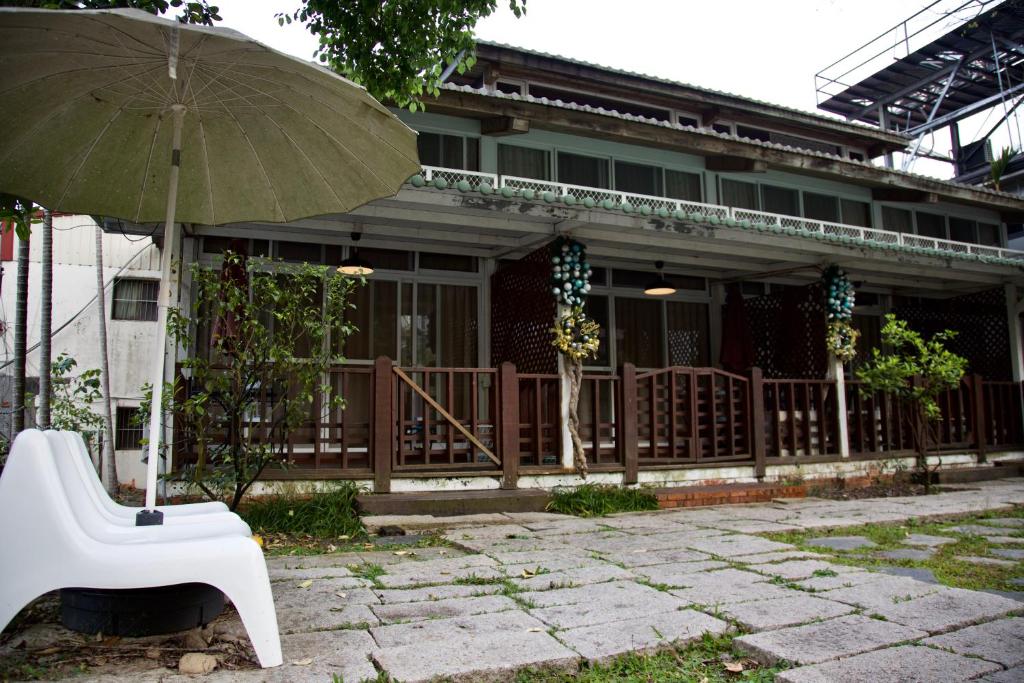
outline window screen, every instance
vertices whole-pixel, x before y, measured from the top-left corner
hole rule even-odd
[[[703,367],[709,365],[708,342],[708,305],[700,303],[666,301],[667,339],[670,366]]]
[[[550,180],[550,155],[548,151],[510,145],[498,144],[498,173],[502,175],[510,175],[520,177],[543,180]]]
[[[699,174],[670,170],[665,170],[665,196],[676,199],[698,202],[703,201],[701,185],[701,178]]]
[[[470,170],[479,170],[479,142],[477,138],[465,138],[461,136],[422,132],[417,136],[417,143],[420,161],[423,165]]]
[[[763,185],[762,190],[764,211],[772,213],[790,215],[795,216],[799,216],[799,201],[798,192],[795,190],[775,186]]]
[[[826,195],[804,192],[804,215],[809,218],[831,222],[840,222],[839,203],[837,198]]]
[[[663,353],[664,333],[662,321],[662,302],[649,299],[633,299],[617,297],[615,301],[615,335],[618,364],[629,362],[641,368],[650,368],[661,367],[663,363]]]
[[[620,191],[655,196],[664,196],[663,187],[662,168],[619,161],[615,161],[615,189]]]
[[[563,152],[559,152],[557,157],[558,167],[558,181],[587,187],[604,188],[609,188],[609,168],[607,159],[577,155]]]
[[[976,237],[975,222],[970,220],[959,218],[949,217],[949,239],[957,241],[971,243],[976,243]]]
[[[112,300],[112,320],[156,321],[158,309],[157,303],[159,286],[159,282],[155,280],[149,280],[126,278],[120,278],[114,281]]]
[[[1001,246],[1000,233],[1000,229],[999,225],[978,223],[978,243],[987,246]]]
[[[841,199],[840,204],[842,213],[841,220],[845,224],[864,227],[871,227],[871,213],[869,203],[846,199]]]
[[[886,206],[882,206],[882,220],[883,228],[886,230],[904,233],[913,233],[912,218],[911,211]]]
[[[115,450],[133,450],[142,448],[140,443],[143,438],[143,424],[138,420],[140,408],[136,407],[117,407],[115,418],[116,425],[115,436]]]
[[[756,184],[728,179],[722,179],[721,184],[722,195],[721,203],[727,206],[746,209],[757,210],[760,208]]]
[[[924,236],[935,238],[945,239],[947,236],[946,232],[945,217],[941,215],[922,212],[917,212],[917,234]]]

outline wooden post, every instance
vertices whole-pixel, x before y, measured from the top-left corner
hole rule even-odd
[[[617,438],[625,469],[623,483],[627,485],[638,483],[638,459],[637,442],[638,436],[637,413],[637,391],[636,368],[632,363],[625,363],[620,369],[620,386],[621,396]]]
[[[833,354],[829,354],[829,374],[834,383],[836,394],[838,441],[840,457],[846,459],[850,456],[849,441],[848,418],[847,411],[845,373],[842,362]],[[822,443],[820,447],[824,450],[824,438],[825,432],[824,415],[819,415],[819,431]]]
[[[372,448],[374,476],[374,493],[391,493],[391,478],[394,441],[393,433],[394,425],[394,416],[392,412],[394,379],[391,359],[385,356],[380,356],[374,361],[373,386],[373,437]]]
[[[519,404],[518,377],[515,365],[510,362],[503,362],[499,369],[499,389],[501,420],[501,434],[499,454],[501,458],[503,475],[502,489],[516,489],[518,485],[518,472],[520,456],[520,427]]]
[[[984,395],[984,383],[981,374],[974,374],[971,381],[972,391],[972,416],[974,424],[975,440],[975,446],[977,450],[977,460],[980,464],[986,461],[987,436],[986,431],[986,417]]]
[[[750,383],[751,401],[751,432],[750,436],[755,464],[755,475],[759,480],[763,479],[766,473],[766,448],[764,394],[763,373],[759,367],[753,367],[750,371],[751,379]]]

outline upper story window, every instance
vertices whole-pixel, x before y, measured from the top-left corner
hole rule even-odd
[[[584,156],[560,151],[557,156],[558,172],[558,182],[590,187],[610,189],[608,159],[603,158]]]
[[[550,180],[550,151],[512,145],[498,144],[498,174],[542,180]]]
[[[112,319],[118,320],[157,321],[159,281],[133,278],[119,278],[114,281],[112,300]]]
[[[620,191],[655,196],[664,196],[664,184],[662,168],[657,167],[620,161],[615,161],[615,189]]]
[[[763,210],[771,213],[798,216],[800,215],[799,195],[798,191],[788,188],[766,185],[761,185]]]
[[[724,178],[721,181],[721,203],[727,206],[738,208],[753,210],[758,210],[760,206],[758,194],[758,186],[754,183],[752,183]]]
[[[918,211],[916,212],[917,234],[928,237],[943,239],[947,239],[946,225],[945,216]]]
[[[912,213],[910,211],[893,207],[882,206],[882,225],[883,229],[896,232],[907,233],[913,233]]]
[[[679,125],[693,127],[695,128],[700,127],[700,120],[697,116],[686,114],[677,114],[677,122]]]
[[[670,198],[696,202],[703,202],[701,179],[700,174],[665,169],[665,196]]]
[[[417,139],[418,152],[421,163],[426,166],[433,166],[474,171],[479,171],[479,139],[474,137],[424,132],[420,132]]]
[[[869,203],[855,200],[808,192],[803,192],[803,215],[808,218],[829,222],[865,227],[871,227]]]

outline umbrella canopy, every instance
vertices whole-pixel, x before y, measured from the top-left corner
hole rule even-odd
[[[5,138],[0,151],[0,192],[31,200],[54,210],[165,224],[153,392],[146,507],[154,508],[168,308],[172,304],[171,254],[177,241],[177,222],[217,224],[245,221],[283,222],[314,215],[347,212],[371,200],[395,194],[403,182],[419,168],[414,133],[356,84],[318,66],[284,55],[232,30],[185,25],[135,10],[65,11],[0,8],[0,130]],[[160,523],[157,514],[138,523]]]
[[[0,129],[5,137],[0,153],[0,187],[4,192],[35,201],[53,210],[109,216],[142,223],[164,221],[172,140],[172,104],[184,107],[180,185],[175,213],[178,221],[212,225],[251,220],[282,222],[314,215],[345,212],[374,199],[393,195],[419,167],[414,133],[357,85],[324,68],[284,55],[230,29],[184,25],[136,10],[84,11],[23,10],[0,8]]]

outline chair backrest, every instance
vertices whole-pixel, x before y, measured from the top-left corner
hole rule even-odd
[[[48,439],[40,430],[29,429],[21,431],[14,441],[0,480],[0,559],[0,565],[9,566],[25,553],[38,554],[46,548],[58,548],[69,557],[78,549],[85,548],[87,540],[65,494]]]
[[[78,432],[70,431],[57,431],[64,439],[72,460],[79,472],[85,484],[91,492],[96,504],[108,513],[122,518],[124,514],[119,514],[117,503],[111,499],[100,480],[82,436]]]

